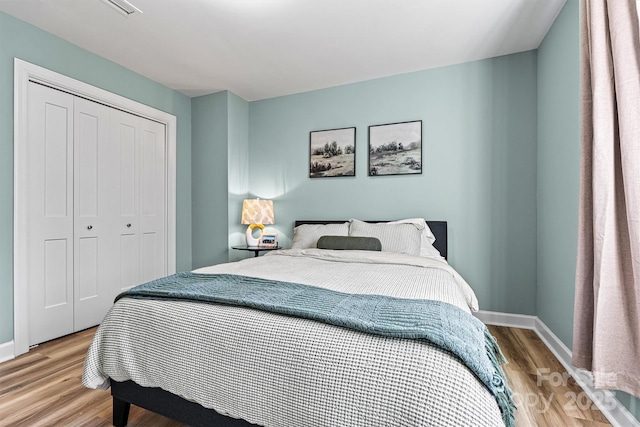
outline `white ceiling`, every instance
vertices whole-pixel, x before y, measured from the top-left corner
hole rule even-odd
[[[100,0],[0,0],[0,10],[34,25],[162,84],[192,97],[228,89],[248,101],[296,93],[529,50],[537,48],[567,0],[130,0],[143,12],[126,17]]]

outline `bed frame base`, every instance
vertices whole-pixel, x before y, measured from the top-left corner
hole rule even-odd
[[[240,427],[256,426],[247,421],[223,416],[214,410],[205,408],[199,404],[184,399],[159,388],[143,387],[132,381],[118,382],[111,380],[111,393],[113,397],[113,425],[117,427],[126,427],[131,404],[135,405],[173,419],[191,426]]]

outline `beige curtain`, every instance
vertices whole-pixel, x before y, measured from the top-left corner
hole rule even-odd
[[[594,387],[623,390],[640,398],[640,57],[638,19],[635,0],[581,0],[581,88],[582,142],[580,209],[574,328],[573,362],[576,367],[591,370],[594,375]]]

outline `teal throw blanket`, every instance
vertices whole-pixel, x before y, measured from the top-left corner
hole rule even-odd
[[[417,300],[396,298],[378,295],[348,294],[312,286],[229,274],[202,274],[183,272],[149,282],[133,288],[120,294],[115,301],[125,297],[143,299],[196,301],[246,307],[314,320],[367,333],[389,337],[424,340],[457,356],[484,384],[496,398],[506,426],[513,427],[515,406],[501,364],[506,362],[494,338],[483,323],[468,313],[450,304],[433,300]]]

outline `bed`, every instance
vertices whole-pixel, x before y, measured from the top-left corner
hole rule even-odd
[[[413,219],[390,223],[352,221],[296,221],[292,249],[275,251],[258,258],[217,265],[182,274],[180,280],[190,280],[188,286],[171,278],[172,293],[167,298],[154,292],[167,286],[167,277],[139,287],[139,292],[119,297],[97,331],[84,363],[83,384],[91,388],[112,388],[114,426],[126,426],[131,403],[193,426],[424,426],[472,425],[501,426],[513,424],[513,406],[500,364],[500,353],[491,337],[477,336],[487,331],[473,323],[473,334],[458,336],[458,325],[436,333],[437,337],[379,334],[383,328],[361,320],[371,313],[357,311],[372,306],[370,298],[376,298],[372,312],[392,313],[392,323],[409,303],[437,305],[438,309],[469,322],[471,311],[479,309],[473,291],[460,275],[447,264],[447,222]],[[262,305],[244,305],[200,297],[198,302],[184,297],[184,289],[196,288],[215,276],[234,294],[248,282],[252,296],[261,285],[271,308],[270,295],[291,292],[295,297],[288,308],[264,309]],[[332,310],[338,321],[322,312],[325,297],[349,301],[348,312],[354,311],[359,324],[352,328],[353,318],[343,319],[343,310]],[[468,347],[485,349],[493,367],[467,360]],[[370,250],[369,244],[381,242],[377,250]],[[319,248],[326,240],[328,248]]]

